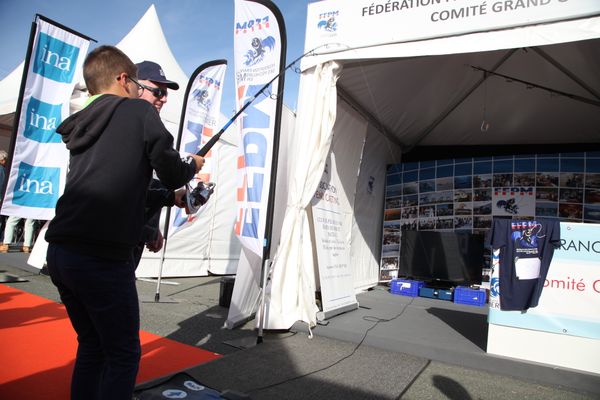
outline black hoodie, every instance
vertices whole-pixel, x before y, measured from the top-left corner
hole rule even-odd
[[[156,110],[147,101],[108,95],[102,95],[81,111],[67,118],[57,129],[70,152],[70,161],[64,193],[58,200],[55,217],[50,224],[45,237],[49,243],[60,243],[76,251],[100,257],[125,260],[130,258],[132,249],[139,241],[144,218],[144,207],[147,191],[153,170],[167,189],[177,189],[191,180],[195,172],[195,162],[190,158],[185,161],[181,159],[179,153],[173,149],[173,138],[163,125]]]

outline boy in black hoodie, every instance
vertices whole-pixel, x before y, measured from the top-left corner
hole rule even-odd
[[[162,123],[156,111],[147,101],[138,99],[139,89],[136,67],[124,53],[112,46],[101,46],[92,51],[84,62],[84,78],[91,97],[84,109],[65,120],[57,129],[70,152],[70,161],[65,190],[57,203],[56,215],[49,225],[45,238],[48,242],[47,265],[52,281],[56,285],[77,335],[79,343],[71,387],[71,400],[86,399],[131,400],[141,355],[139,309],[132,252],[139,240],[143,223],[146,192],[154,169],[166,188],[176,189],[188,182],[203,167],[204,159],[193,154],[183,161],[173,147],[173,139]]]

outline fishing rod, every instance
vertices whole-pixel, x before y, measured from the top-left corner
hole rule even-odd
[[[236,112],[217,134],[211,137],[211,138],[196,154],[200,156],[205,156],[208,152],[219,139],[224,132],[250,104],[254,102],[272,83],[284,73],[301,59],[308,55],[312,55],[322,45],[315,48],[307,52],[300,56],[290,63],[284,68],[267,83],[250,99],[246,102],[240,110]]]
[[[318,48],[329,45],[325,44],[314,48],[298,57],[282,69],[267,83],[242,106],[229,120],[221,129],[218,133],[212,136],[196,154],[197,155],[204,157],[216,143],[229,126],[238,118],[247,107],[251,104],[278,78],[301,59],[306,56],[312,55]],[[206,183],[199,181],[196,188],[189,190],[189,183],[188,190],[189,195],[186,194],[184,200],[186,204],[186,210],[188,214],[192,214],[198,211],[199,208],[207,202],[214,190],[215,183],[210,182]]]

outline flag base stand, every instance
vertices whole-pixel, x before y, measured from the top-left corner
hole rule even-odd
[[[0,273],[0,283],[8,283],[25,282],[29,282],[29,280],[21,278],[20,277],[9,274],[4,273]]]
[[[259,317],[258,323],[257,336],[245,337],[223,342],[223,343],[243,350],[251,348],[263,343],[263,322],[265,315],[265,299],[267,282],[269,281],[270,271],[272,261],[270,259],[266,259],[263,264],[261,279],[261,287],[259,297],[258,315]]]
[[[168,298],[161,298],[156,294],[153,296],[141,296],[139,300],[143,303],[164,303],[177,304],[183,302],[181,301],[183,300],[166,297]]]

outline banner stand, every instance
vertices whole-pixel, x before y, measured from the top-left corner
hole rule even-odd
[[[356,302],[351,304],[331,310],[325,311],[320,311],[316,313],[317,323],[320,325],[327,325],[329,319],[335,316],[351,311],[355,310],[359,308],[359,304],[360,303]]]
[[[70,100],[78,77],[77,72],[81,70],[90,41],[94,40],[37,13],[31,29],[11,134],[4,184],[2,189],[1,215],[42,220],[51,220],[54,216],[56,203],[63,191],[66,180],[69,152],[55,130],[57,125],[68,117]],[[43,190],[29,190],[43,182]]]
[[[243,146],[238,167],[242,180],[238,190],[238,216],[235,226],[235,230],[243,248],[261,258],[260,269],[256,268],[248,271],[253,280],[252,295],[258,295],[259,299],[238,299],[232,296],[232,305],[226,324],[230,321],[232,309],[247,310],[251,305],[253,310],[247,314],[257,314],[254,302],[258,302],[259,327],[256,343],[262,343],[262,330],[264,323],[265,293],[271,263],[270,256],[276,184],[284,84],[285,58],[287,45],[284,20],[278,8],[271,2],[260,0],[235,0],[235,18],[234,41],[237,100],[239,104],[250,98],[238,112],[248,108],[243,119],[244,123],[238,126]],[[270,86],[272,92],[251,107],[248,107]],[[248,185],[248,175],[259,177],[261,184]],[[254,50],[257,40],[261,47],[260,53]],[[262,31],[260,35],[255,34],[256,29]],[[258,20],[258,27],[253,26]],[[263,180],[269,184],[263,185]]]
[[[0,273],[0,283],[8,283],[25,282],[29,282],[29,280],[10,274],[4,273]]]
[[[196,153],[202,141],[203,135],[211,136],[218,117],[217,113],[220,108],[221,96],[221,83],[223,79],[227,62],[226,60],[215,60],[200,65],[193,73],[187,84],[176,143],[176,149],[183,155]],[[156,293],[153,300],[145,300],[142,302],[160,302],[160,286],[162,282],[162,275],[169,233],[173,234],[179,230],[185,222],[177,224],[171,221],[171,207],[167,207],[164,223],[164,240],[160,258],[158,275],[156,279],[147,279],[151,282],[157,281]],[[210,179],[210,161],[213,156],[204,154],[205,159],[209,162],[204,165],[202,174],[196,174],[192,181],[202,181],[198,175],[203,175],[207,183]],[[178,303],[180,300],[168,299],[165,303]],[[177,210],[174,214],[174,220],[179,220]],[[167,284],[177,285],[180,283],[163,281]],[[187,187],[188,193],[192,190],[189,183]],[[202,207],[192,213],[199,213]],[[191,220],[186,218],[186,222]]]
[[[266,259],[263,264],[261,272],[261,276],[260,289],[257,297],[258,299],[257,311],[250,316],[237,322],[235,326],[230,328],[231,329],[241,325],[258,316],[257,337],[246,337],[225,342],[222,342],[236,348],[243,349],[248,349],[254,347],[259,344],[263,343],[264,322],[266,306],[265,299],[266,301],[266,291],[271,273],[272,259]]]
[[[266,289],[271,272],[272,260],[270,259],[266,259],[263,264],[262,274],[261,281],[260,300],[259,307],[259,318],[258,333],[256,343],[258,344],[263,342],[263,332],[265,313],[266,306],[265,303],[266,293]]]

